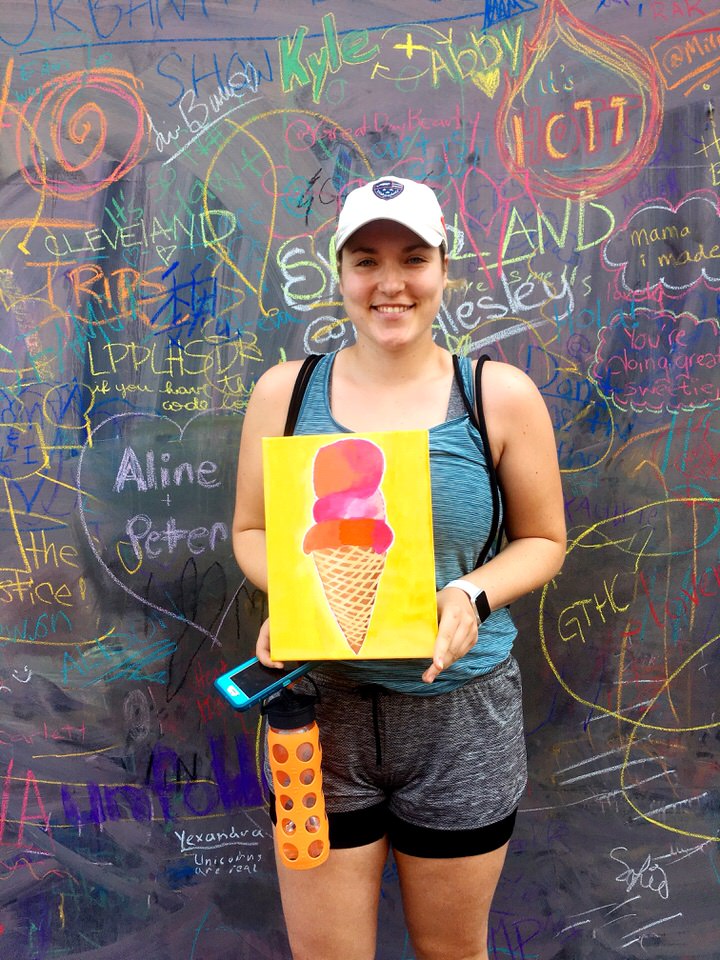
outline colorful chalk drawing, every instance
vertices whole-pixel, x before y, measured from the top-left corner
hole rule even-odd
[[[664,410],[673,413],[711,407],[720,402],[716,371],[720,358],[720,329],[714,319],[700,319],[688,313],[677,315],[670,311],[655,312],[640,306],[634,313],[636,320],[632,327],[626,326],[624,320],[616,318],[600,330],[596,358],[589,375],[603,393],[620,408],[659,413]]]
[[[506,169],[520,178],[526,174],[532,189],[544,195],[577,199],[602,196],[626,183],[649,161],[657,145],[662,115],[662,98],[652,62],[644,51],[632,42],[589,28],[570,13],[562,0],[549,0],[544,4],[535,34],[527,46],[526,61],[517,79],[509,83],[496,117],[496,145]]]
[[[713,684],[713,673],[701,668],[716,661],[716,645],[720,636],[714,635],[697,644],[692,632],[720,596],[720,568],[717,564],[701,570],[698,558],[706,544],[716,542],[720,529],[720,501],[711,497],[659,500],[583,529],[569,544],[567,568],[554,583],[544,588],[540,608],[540,629],[543,651],[556,680],[570,696],[596,713],[611,717],[628,730],[624,760],[618,771],[623,798],[642,819],[666,831],[701,840],[720,842],[718,834],[702,828],[706,772],[700,766],[693,776],[684,771],[681,783],[669,777],[664,787],[656,782],[655,769],[666,770],[668,758],[677,757],[684,750],[684,736],[719,729],[720,722],[703,688]],[[592,695],[588,686],[581,688],[566,680],[568,659],[581,653],[591,658],[596,651],[613,662],[617,678],[614,698],[601,701]],[[562,607],[564,579],[576,565],[586,566],[589,556],[603,573],[578,597]],[[648,730],[677,734],[676,743],[661,744],[656,757],[646,742]],[[653,558],[667,558],[667,574],[661,583],[648,581]],[[643,654],[654,632],[658,635],[657,655],[648,661]],[[653,781],[647,798],[642,799],[641,785]],[[642,777],[629,769],[642,762]],[[693,521],[688,528],[682,523],[685,514]],[[663,818],[654,814],[661,811],[673,811]],[[635,759],[644,750],[644,760]]]
[[[663,198],[639,205],[604,244],[602,249],[603,265],[615,274],[617,291],[628,298],[662,301],[663,296],[677,298],[701,282],[711,289],[720,289],[720,243],[716,243],[720,221],[720,199],[715,191],[703,190],[685,197],[675,206]]]
[[[269,599],[243,578],[232,556],[233,475],[245,408],[259,377],[272,364],[351,344],[355,333],[343,311],[333,241],[337,212],[351,187],[391,173],[424,181],[435,191],[447,222],[450,283],[433,328],[438,343],[458,353],[510,362],[529,374],[544,395],[557,439],[570,541],[566,568],[548,588],[513,604],[524,683],[530,779],[489,923],[490,960],[639,957],[714,960],[717,952],[718,587],[720,146],[716,120],[720,13],[700,0],[600,0],[580,8],[556,0],[359,4],[122,0],[90,3],[15,1],[0,7],[0,955],[25,960],[89,955],[290,960],[274,874],[258,714],[236,714],[213,692],[212,679],[251,654]],[[320,601],[342,658],[361,658],[376,641],[373,624],[406,600],[407,571],[395,566],[392,542],[360,654],[353,653],[328,607],[312,557],[298,548],[297,566]],[[397,872],[389,865],[383,877],[377,960],[400,960],[412,951],[401,915]],[[297,541],[313,522],[310,478]],[[386,488],[389,458],[381,487],[393,536],[400,531]]]
[[[149,144],[144,105],[138,95],[138,82],[130,72],[109,68],[67,74],[48,81],[34,94],[29,97],[19,111],[16,132],[16,149],[19,168],[30,187],[40,194],[41,199],[32,225],[37,227],[47,199],[64,196],[76,200],[84,200],[127,175],[141,159]],[[109,173],[105,173],[109,122],[115,126],[115,132],[122,130],[128,140],[124,154]],[[112,109],[113,117],[106,115]]]

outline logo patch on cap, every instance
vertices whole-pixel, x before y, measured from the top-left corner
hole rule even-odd
[[[379,199],[386,200],[390,200],[401,194],[404,190],[404,186],[396,181],[388,180],[382,180],[373,185],[373,192]]]

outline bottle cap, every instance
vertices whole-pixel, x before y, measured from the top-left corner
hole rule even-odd
[[[290,730],[311,724],[315,719],[315,709],[316,697],[311,694],[297,694],[285,687],[280,693],[263,704],[262,713],[266,715],[271,726],[280,729],[286,729]]]

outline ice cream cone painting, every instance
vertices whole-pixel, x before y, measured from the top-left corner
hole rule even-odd
[[[393,533],[385,519],[385,505],[380,486],[385,466],[384,455],[378,445],[364,438],[347,437],[320,448],[314,458],[313,481],[317,499],[313,508],[314,523],[305,536],[302,549],[313,556],[327,601],[352,652],[359,655],[366,638],[387,551],[393,542]]]
[[[272,656],[277,659],[338,659],[430,656],[437,628],[427,433],[421,430],[386,433],[268,438],[263,443]]]

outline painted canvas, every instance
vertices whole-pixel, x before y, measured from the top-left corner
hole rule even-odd
[[[372,433],[264,438],[263,453],[272,655],[274,659],[335,659],[424,657],[432,655],[437,626],[428,436],[427,431],[397,431]]]

